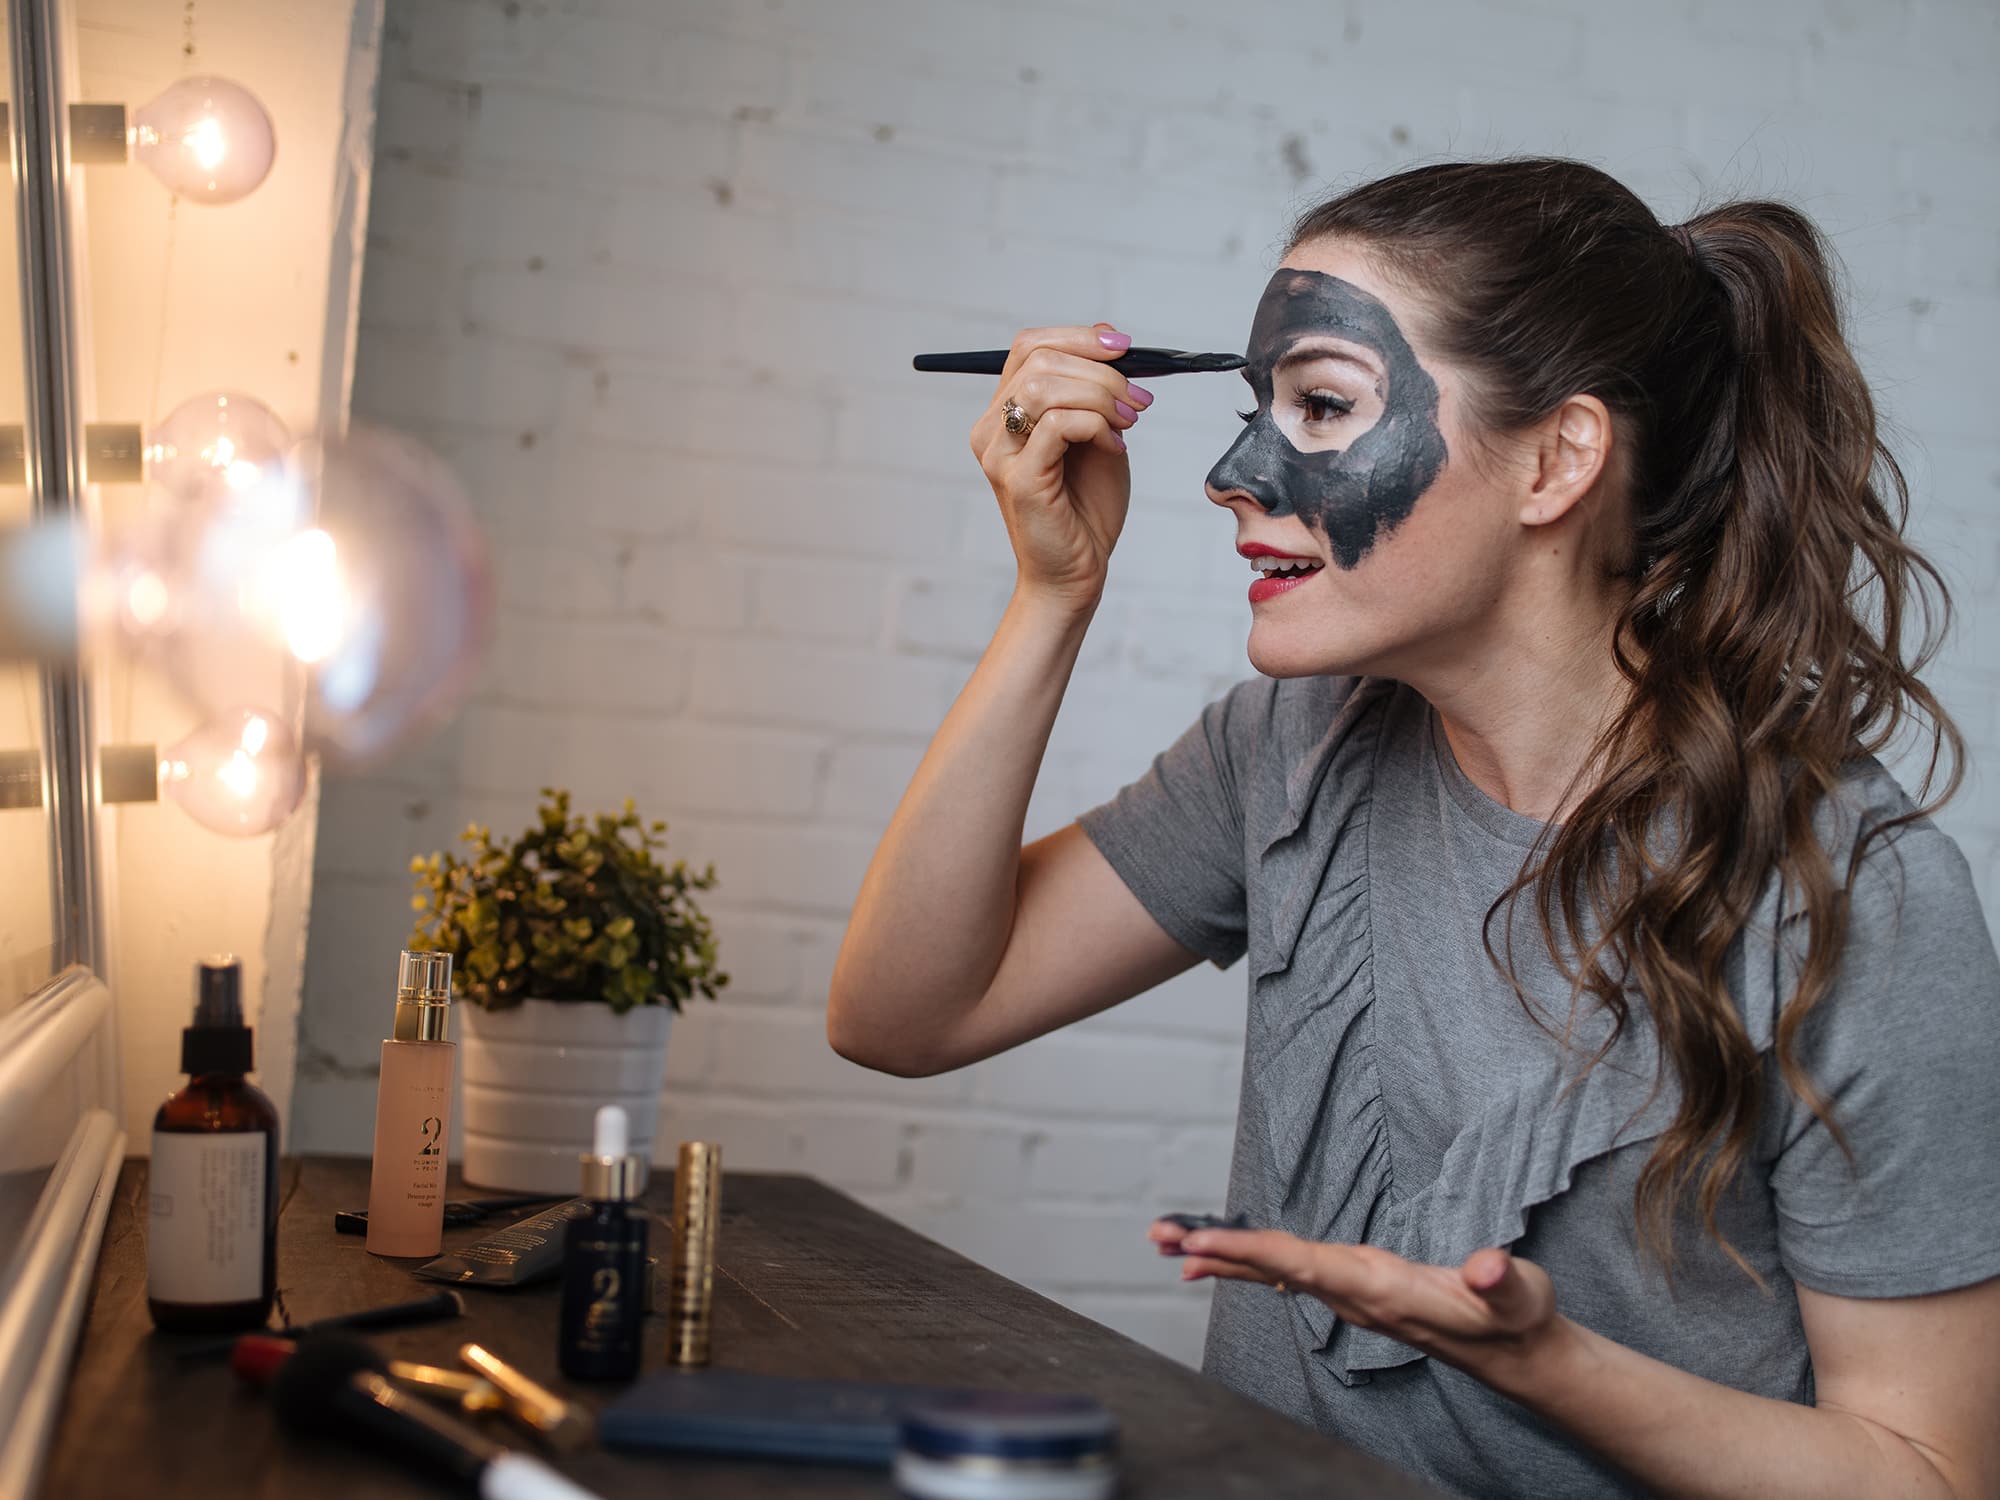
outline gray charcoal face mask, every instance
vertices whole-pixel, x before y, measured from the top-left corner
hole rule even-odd
[[[1216,491],[1245,493],[1272,516],[1298,516],[1328,541],[1335,564],[1353,569],[1376,542],[1399,526],[1436,479],[1449,455],[1438,422],[1438,392],[1385,305],[1359,287],[1320,272],[1281,268],[1269,282],[1253,320],[1246,373],[1258,400],[1244,431],[1211,470],[1207,483]],[[1313,339],[1336,339],[1371,349],[1384,368],[1383,408],[1373,425],[1343,449],[1305,452],[1295,447],[1272,415],[1276,366],[1293,347]]]

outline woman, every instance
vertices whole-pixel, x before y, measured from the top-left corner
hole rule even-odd
[[[1904,491],[1841,333],[1823,245],[1805,218],[1774,203],[1736,202],[1669,230],[1613,179],[1575,162],[1534,160],[1425,167],[1354,190],[1306,214],[1252,324],[1246,429],[1207,478],[1252,565],[1251,679],[1211,706],[1142,779],[1065,831],[1019,848],[1025,804],[1128,504],[1124,437],[1151,399],[1106,365],[1130,340],[1106,326],[1024,331],[972,439],[1019,559],[1019,583],[990,648],[938,733],[869,869],[832,982],[828,1034],[843,1055],[907,1075],[959,1067],[1116,1003],[1199,962],[1250,959],[1248,1041],[1228,1208],[1253,1228],[1152,1228],[1189,1277],[1219,1277],[1205,1367],[1248,1394],[1465,1495],[1983,1496],[2000,1483],[2000,971],[1960,854],[1871,757],[1905,723],[1927,724],[1932,764],[1959,744],[1903,638],[1932,570],[1900,538]]]

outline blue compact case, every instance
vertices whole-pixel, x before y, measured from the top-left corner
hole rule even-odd
[[[890,1466],[894,1461],[904,1414],[918,1407],[1005,1394],[906,1384],[797,1379],[714,1369],[665,1370],[645,1378],[601,1411],[599,1437],[606,1447],[628,1450],[673,1450]]]

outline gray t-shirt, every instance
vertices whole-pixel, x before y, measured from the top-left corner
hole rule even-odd
[[[1574,1088],[1576,1067],[1610,1032],[1603,1012],[1580,1013],[1570,1053],[1532,1020],[1488,958],[1480,934],[1490,903],[1516,876],[1542,825],[1489,799],[1462,774],[1425,700],[1391,681],[1308,678],[1246,681],[1216,703],[1141,779],[1079,821],[1169,935],[1223,968],[1249,956],[1247,1047],[1227,1209],[1315,1240],[1375,1244],[1417,1261],[1454,1265],[1480,1246],[1506,1246],[1549,1271],[1566,1315],[1612,1339],[1703,1377],[1773,1398],[1810,1403],[1813,1378],[1793,1283],[1852,1297],[1934,1293],[2000,1275],[2000,968],[1959,849],[1926,819],[1876,843],[1858,880],[1838,982],[1803,1029],[1800,1056],[1852,1145],[1855,1166],[1770,1064],[1752,1158],[1717,1214],[1721,1231],[1767,1283],[1761,1290],[1708,1238],[1691,1208],[1678,1221],[1672,1288],[1639,1245],[1632,1218],[1635,1177],[1679,1102],[1672,1078],[1654,1100],[1656,1042],[1641,999],[1611,1052]],[[1390,1337],[1343,1323],[1319,1300],[1224,1281],[1216,1286],[1204,1367],[1222,1383],[1464,1496],[1642,1495],[1630,1480],[1512,1401]],[[1752,1039],[1767,1056],[1796,972],[1797,924],[1772,880],[1730,962],[1730,990]],[[1861,761],[1821,810],[1819,831],[1841,871],[1858,821],[1911,806],[1881,766]],[[1511,919],[1514,972],[1558,1032],[1569,1015],[1569,990],[1547,953],[1529,896]],[[1509,920],[1495,917],[1493,943],[1505,953]]]

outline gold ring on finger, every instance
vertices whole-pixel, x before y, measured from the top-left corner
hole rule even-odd
[[[1031,434],[1036,424],[1036,419],[1028,414],[1019,404],[1010,398],[1003,404],[1003,415],[1005,428],[1009,433],[1025,438]]]
[[[1282,1294],[1287,1294],[1291,1291],[1286,1281],[1280,1278],[1272,1283],[1274,1290]]]

